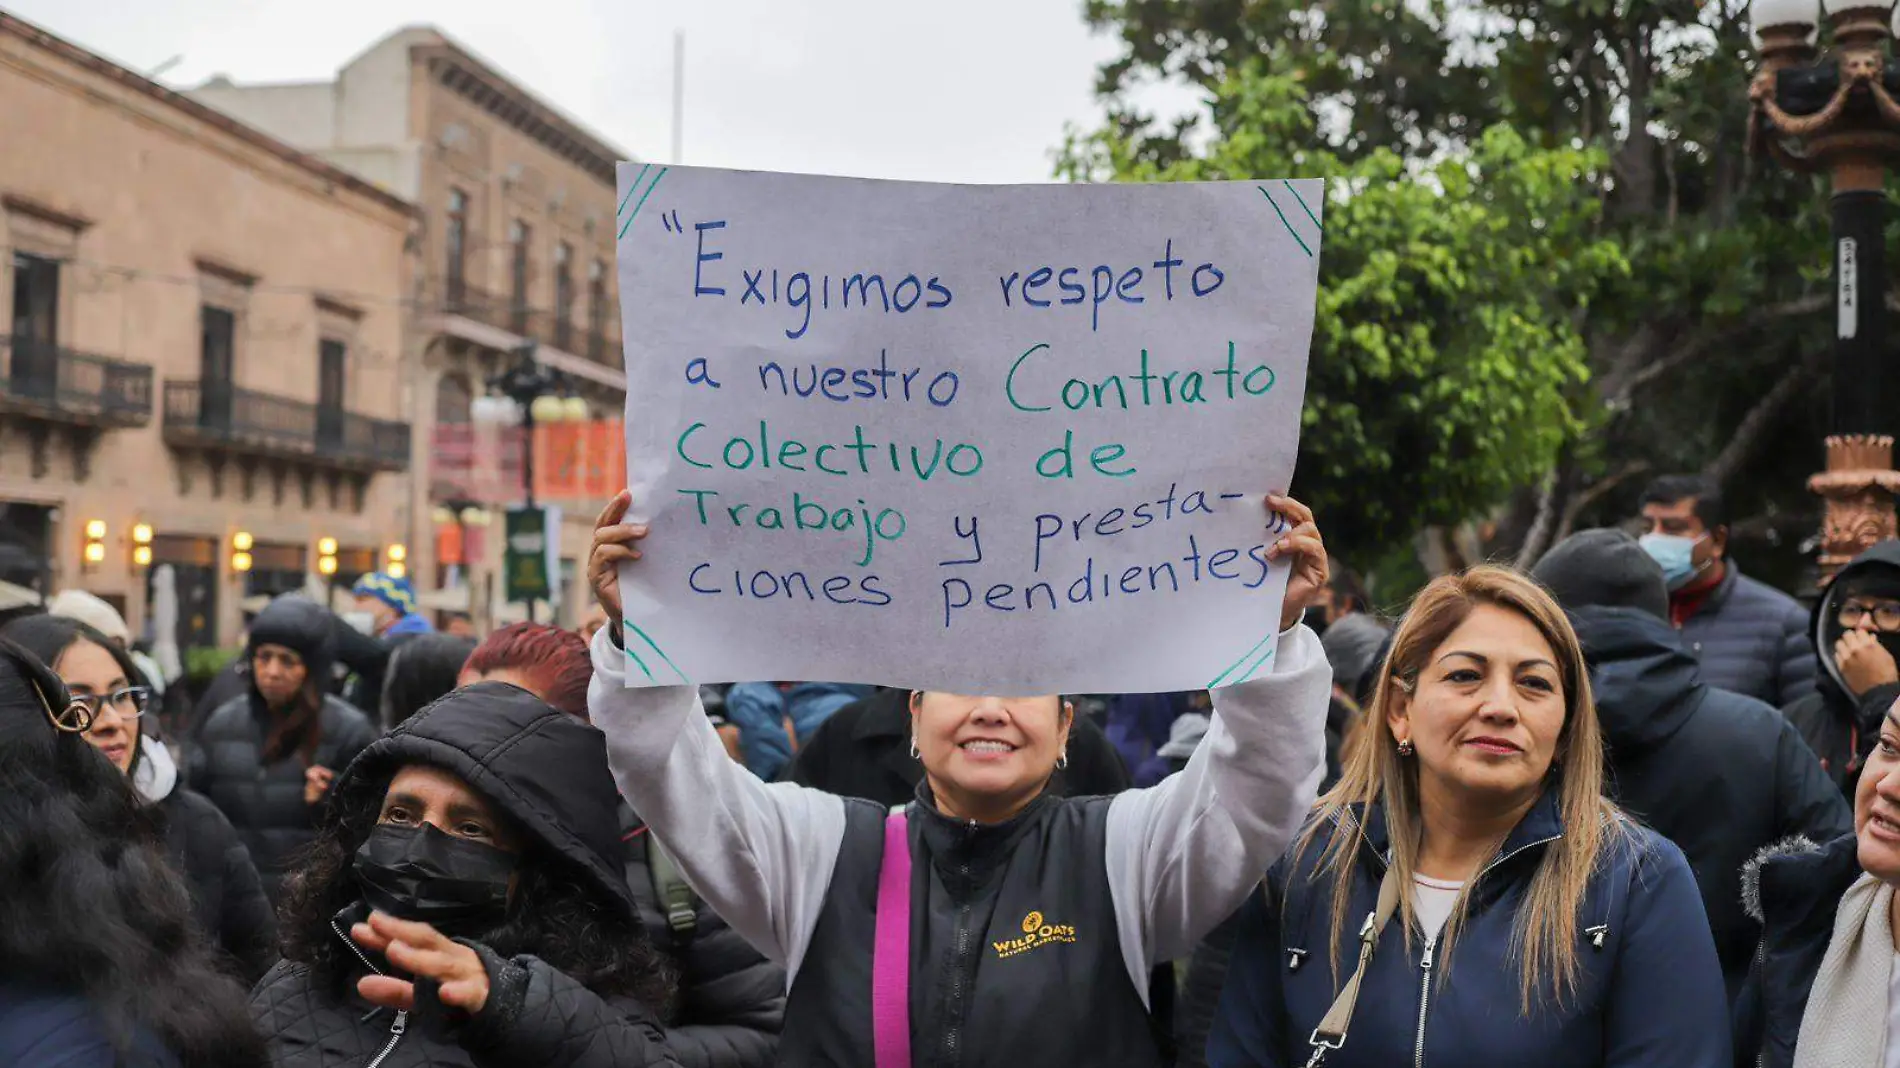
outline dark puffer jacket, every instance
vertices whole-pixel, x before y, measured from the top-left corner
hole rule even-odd
[[[1774,1068],[1792,1068],[1800,1026],[1818,970],[1832,938],[1837,909],[1845,893],[1864,872],[1858,862],[1856,837],[1849,833],[1820,846],[1800,837],[1765,848],[1746,868],[1743,883],[1745,902],[1752,916],[1764,926],[1757,962],[1735,1008],[1735,1064]]]
[[[667,1042],[684,1068],[766,1068],[773,1063],[786,1000],[786,975],[783,967],[773,964],[736,933],[696,895],[691,896],[692,918],[685,931],[676,930],[656,887],[650,860],[656,845],[642,821],[623,803],[621,813],[624,840],[628,843],[626,877],[643,925],[654,943],[671,957],[681,980],[672,1013],[664,1020]]]
[[[305,804],[306,767],[321,766],[339,773],[376,737],[375,727],[363,712],[333,696],[325,696],[318,719],[319,739],[308,765],[297,752],[267,765],[262,754],[274,719],[247,673],[248,693],[224,704],[199,725],[192,747],[189,781],[192,788],[214,802],[239,833],[273,903],[278,900],[288,856],[313,840],[318,805]],[[248,653],[261,644],[279,644],[298,651],[313,677],[327,680],[332,662],[332,615],[319,605],[299,598],[285,597],[272,602],[253,622]]]
[[[328,978],[313,964],[284,960],[251,993],[252,1014],[268,1039],[275,1068],[414,1068],[443,1065],[507,1068],[632,1068],[676,1064],[655,1017],[635,997],[599,995],[535,955],[504,957],[478,940],[459,939],[481,957],[491,988],[482,1012],[458,1019],[418,985],[416,1009],[398,1014],[365,1002],[355,992],[356,982],[367,970],[386,971],[388,963],[348,942],[349,924],[368,912],[359,901],[330,921],[330,931],[348,944],[364,968]],[[540,856],[556,855],[573,877],[597,890],[600,905],[630,919],[635,913],[624,876],[616,797],[599,732],[509,684],[478,682],[431,705],[367,749],[336,782],[334,816],[346,827],[372,825],[390,781],[400,768],[417,764],[443,768],[465,781],[512,821]]]
[[[1782,712],[1793,723],[1822,762],[1827,773],[1850,797],[1861,766],[1877,740],[1880,722],[1900,692],[1900,683],[1880,685],[1859,696],[1850,692],[1836,661],[1833,648],[1844,632],[1838,622],[1838,608],[1849,592],[1862,592],[1871,585],[1891,594],[1900,594],[1900,540],[1877,543],[1841,569],[1824,589],[1810,616],[1808,634],[1821,669],[1817,688],[1801,700],[1785,705]],[[1888,650],[1900,658],[1900,637],[1881,635]]]
[[[1681,628],[1686,645],[1702,664],[1702,677],[1707,684],[1784,707],[1813,693],[1818,668],[1807,630],[1809,612],[1789,595],[1743,575],[1732,559],[1727,559],[1725,577]]]
[[[1578,920],[1578,995],[1562,1007],[1539,1003],[1528,1017],[1521,1013],[1517,917],[1545,848],[1565,833],[1554,794],[1547,794],[1525,816],[1471,888],[1464,925],[1447,954],[1416,930],[1406,943],[1396,914],[1377,942],[1344,1045],[1324,1058],[1326,1068],[1386,1068],[1408,1064],[1429,1068],[1504,1065],[1544,1068],[1726,1068],[1731,1058],[1726,1001],[1704,914],[1689,868],[1677,848],[1648,829],[1626,825],[1623,841],[1608,845],[1589,881]],[[1338,989],[1328,963],[1333,882],[1318,871],[1325,854],[1322,842],[1282,860],[1238,915],[1231,968],[1206,1053],[1212,1068],[1308,1064],[1309,1038],[1334,1001]],[[1373,807],[1358,834],[1339,981],[1353,968],[1352,932],[1373,910],[1390,854],[1382,808]]]
[[[216,806],[206,798],[179,785],[177,770],[165,745],[148,736],[140,739],[140,757],[133,770],[133,785],[147,801],[155,804],[164,816],[168,855],[186,878],[194,913],[202,931],[229,957],[234,971],[247,985],[256,982],[276,960],[275,915],[248,852],[234,828]]]
[[[1824,841],[1852,829],[1852,813],[1792,724],[1769,705],[1703,684],[1677,633],[1663,620],[1636,608],[1587,607],[1569,613],[1590,666],[1591,684],[1609,754],[1607,790],[1633,815],[1681,848],[1694,869],[1731,999],[1746,976],[1760,932],[1740,907],[1741,866],[1768,844],[1798,834]]]

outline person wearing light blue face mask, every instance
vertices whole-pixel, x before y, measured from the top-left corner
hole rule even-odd
[[[1696,475],[1675,475],[1657,479],[1642,495],[1642,548],[1660,565],[1670,592],[1670,621],[1682,631],[1685,646],[1698,657],[1703,682],[1784,708],[1813,694],[1819,672],[1808,632],[1808,611],[1788,595],[1743,575],[1728,554],[1728,526],[1720,487]]]
[[[1672,592],[1683,588],[1708,571],[1717,562],[1712,553],[1698,565],[1694,554],[1708,539],[1675,534],[1647,533],[1639,539],[1641,547],[1661,567],[1667,588]]]

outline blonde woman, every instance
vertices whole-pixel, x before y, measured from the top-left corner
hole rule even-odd
[[[1692,872],[1676,846],[1631,822],[1602,796],[1603,748],[1579,642],[1551,596],[1515,571],[1481,567],[1430,583],[1400,625],[1367,712],[1364,735],[1336,787],[1320,799],[1305,830],[1241,913],[1233,961],[1207,1050],[1213,1068],[1249,1066],[1535,1065],[1539,1068],[1652,1065],[1710,1068],[1731,1063],[1725,992],[1708,924]]]

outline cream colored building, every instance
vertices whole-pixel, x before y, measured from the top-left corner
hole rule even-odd
[[[494,517],[467,585],[475,614],[485,623],[519,614],[499,602],[500,525],[496,509],[521,498],[517,482],[472,478],[470,405],[527,339],[538,343],[537,360],[565,377],[565,392],[584,399],[591,415],[617,417],[624,404],[618,304],[614,282],[614,163],[628,157],[433,28],[405,28],[375,43],[325,83],[239,84],[218,77],[190,91],[192,97],[311,152],[417,205],[421,233],[402,286],[417,301],[416,344],[416,494],[411,513],[423,520]],[[570,501],[559,554],[571,573],[581,571],[598,502]],[[434,558],[435,530],[420,525],[413,533],[419,587],[464,581],[464,573]],[[571,582],[561,619],[572,622],[586,593]]]
[[[181,592],[180,645],[229,644],[237,637],[245,598],[303,585],[333,539],[341,575],[383,563],[390,545],[411,542],[426,525],[412,458],[425,448],[410,436],[411,360],[424,349],[402,304],[410,294],[405,247],[412,239],[440,242],[394,186],[371,182],[17,19],[0,18],[0,303],[0,576],[15,585],[80,586],[122,604],[136,632],[146,621],[151,573],[168,564]]]

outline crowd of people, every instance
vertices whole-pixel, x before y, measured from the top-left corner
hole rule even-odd
[[[346,615],[298,595],[279,596],[247,623],[243,653],[192,700],[145,655],[111,605],[76,590],[0,627],[0,1064],[27,1066],[664,1066],[1069,1064],[1130,1066],[1643,1065],[1900,1066],[1900,903],[1900,547],[1887,541],[1838,571],[1809,607],[1744,575],[1731,556],[1719,487],[1683,476],[1655,482],[1628,528],[1574,533],[1526,573],[1487,564],[1432,580],[1404,605],[1379,605],[1360,577],[1328,557],[1317,518],[1296,499],[1269,495],[1265,507],[1290,521],[1267,553],[1289,576],[1272,670],[1240,685],[1180,694],[989,696],[805,682],[626,688],[617,579],[648,538],[622,493],[600,515],[587,574],[598,604],[575,631],[523,622],[477,637],[431,626],[402,578],[366,575]]]

